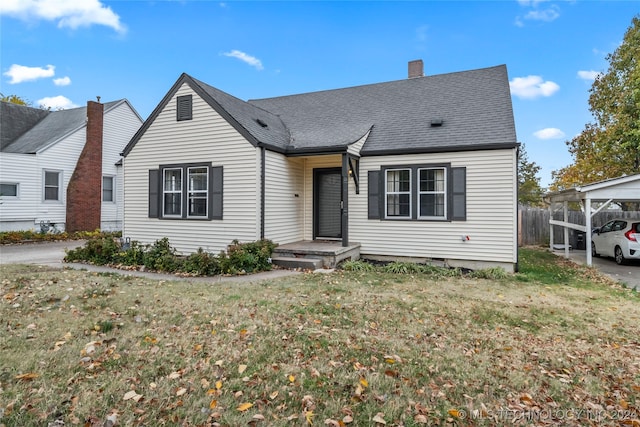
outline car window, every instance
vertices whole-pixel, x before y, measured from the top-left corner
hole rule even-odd
[[[610,232],[614,223],[614,221],[610,221],[601,227],[600,231],[601,233]]]
[[[640,223],[637,223],[633,225],[632,228],[636,232],[640,233]]]
[[[624,221],[616,221],[613,226],[613,231],[618,231],[623,230],[626,226],[626,222]]]

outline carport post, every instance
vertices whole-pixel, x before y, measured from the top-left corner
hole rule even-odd
[[[564,226],[563,227],[563,232],[564,246],[565,258],[569,259],[569,246],[568,242],[569,238],[569,229],[566,225]],[[566,223],[564,224],[568,223],[569,214],[568,213],[568,201],[565,200],[563,203],[563,221]]]
[[[554,246],[554,227],[551,223],[550,226],[550,244],[549,248],[551,252],[553,252]],[[549,210],[550,218],[552,221],[553,217],[553,209],[554,203],[552,200],[549,205]]]
[[[591,245],[592,238],[591,231],[592,227],[591,204],[591,200],[588,196],[584,202],[586,226],[586,262],[587,266],[592,266],[592,243]]]

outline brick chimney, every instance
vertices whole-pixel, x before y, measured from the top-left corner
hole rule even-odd
[[[88,100],[87,107],[86,141],[68,185],[67,189],[66,210],[66,231],[70,232],[83,231],[93,231],[101,227],[102,175],[103,131],[103,104]]]
[[[411,61],[408,62],[408,77],[409,79],[419,77],[423,77],[424,75],[424,67],[423,62],[420,58],[419,60],[415,60]]]

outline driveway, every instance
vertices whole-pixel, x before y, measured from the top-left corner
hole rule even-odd
[[[593,257],[592,265],[601,272],[631,288],[634,288],[640,292],[640,262],[636,261],[626,265],[617,265],[612,258],[599,257]],[[569,253],[569,258],[575,262],[581,264],[586,265],[586,251],[582,250],[571,250]],[[564,250],[560,251],[554,251],[555,255],[564,256]]]

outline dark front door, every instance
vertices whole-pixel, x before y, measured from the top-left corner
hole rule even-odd
[[[341,168],[332,168],[330,169],[314,169],[314,238],[342,238],[341,209],[341,202],[342,198],[341,189]]]

